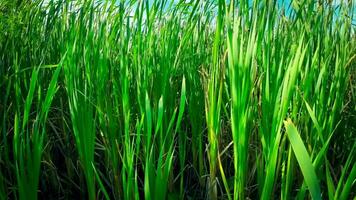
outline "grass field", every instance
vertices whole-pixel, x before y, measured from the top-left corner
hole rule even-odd
[[[356,1],[325,1],[303,0],[284,1],[262,0],[215,0],[180,0],[112,0],[0,0],[0,200],[7,199],[33,200],[38,199],[141,199],[152,200],[175,199],[264,199],[318,199],[348,200],[356,197]]]

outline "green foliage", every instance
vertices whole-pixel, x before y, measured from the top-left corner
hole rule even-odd
[[[248,199],[352,199],[356,195],[354,191],[356,175],[355,78],[356,48],[353,1],[335,3],[330,1],[294,0],[290,4],[286,1],[246,0],[217,1],[135,0],[104,1],[36,0],[1,0],[0,6],[0,106],[0,199],[74,199],[79,195],[81,199]]]

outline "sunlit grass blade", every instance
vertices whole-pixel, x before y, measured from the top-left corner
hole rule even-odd
[[[321,192],[319,182],[309,155],[307,151],[299,134],[297,129],[291,121],[289,118],[288,120],[284,122],[284,123],[289,141],[291,144],[294,154],[295,155],[298,162],[306,183],[311,194],[312,198],[316,200],[321,199]]]

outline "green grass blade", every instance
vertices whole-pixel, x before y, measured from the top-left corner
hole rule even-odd
[[[321,192],[320,188],[319,181],[316,174],[309,155],[298,132],[296,127],[294,125],[290,119],[286,120],[288,121],[284,121],[284,123],[286,130],[287,135],[290,142],[296,158],[298,162],[306,183],[313,199],[316,200],[321,200]]]

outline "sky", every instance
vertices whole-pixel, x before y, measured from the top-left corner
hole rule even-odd
[[[288,9],[289,6],[292,1],[293,0],[277,0],[278,5],[280,6],[284,6],[287,13],[289,12],[287,11],[291,9]],[[349,1],[347,0],[333,0],[333,6],[337,7],[338,6],[342,3],[346,3]],[[353,6],[353,16],[354,14],[353,21],[354,25],[356,26],[356,1]],[[156,0],[149,0],[151,3],[155,1]],[[249,0],[249,1],[252,5],[253,0]],[[179,2],[181,0],[174,0],[175,2]],[[186,0],[186,2],[189,2],[193,0],[191,0]],[[336,15],[338,14],[337,12]]]

